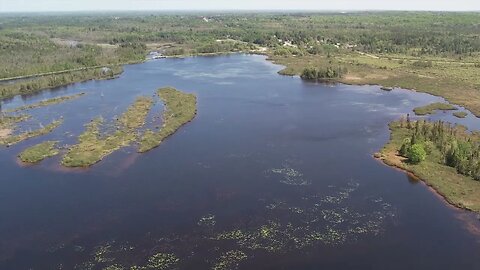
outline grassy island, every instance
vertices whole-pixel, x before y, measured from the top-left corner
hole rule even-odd
[[[474,211],[480,212],[480,142],[479,144],[480,134],[476,132],[468,132],[463,126],[454,126],[440,121],[436,122],[420,121],[412,122],[404,119],[390,124],[391,135],[390,140],[378,154],[374,155],[388,165],[394,166],[412,173],[434,189],[450,203],[458,207]]]
[[[174,133],[182,126],[190,121],[195,117],[197,109],[196,106],[196,95],[184,93],[173,88],[168,87],[159,89],[157,92],[165,105],[165,109],[163,113],[163,125],[158,132],[147,130],[143,136],[140,142],[139,152],[146,152],[160,145],[163,140]]]
[[[57,141],[46,141],[39,144],[30,147],[26,149],[22,152],[18,156],[21,161],[27,163],[36,163],[41,161],[45,159],[46,158],[51,157],[57,155],[60,151],[56,148],[56,144],[59,142]]]
[[[9,137],[10,135],[13,131],[16,123],[22,122],[27,120],[32,116],[26,114],[22,115],[15,116],[7,115],[1,115],[0,113],[0,140]]]
[[[417,115],[421,116],[429,114],[432,114],[439,110],[443,111],[450,110],[457,110],[457,108],[451,104],[445,103],[435,102],[437,103],[432,103],[425,106],[417,107],[413,109],[414,113]]]
[[[86,93],[80,93],[74,95],[58,97],[49,99],[43,100],[37,103],[32,104],[19,107],[9,110],[5,111],[8,113],[37,108],[61,103],[78,98],[84,95]]]
[[[100,161],[108,155],[121,148],[129,145],[137,139],[136,130],[144,125],[147,115],[153,104],[153,99],[146,97],[139,97],[116,122],[116,130],[109,134],[103,135],[100,132],[100,127],[104,121],[99,118],[86,125],[86,131],[78,137],[79,143],[71,147],[63,158],[62,165],[69,167],[88,167]]]
[[[467,112],[461,111],[459,112],[454,112],[453,115],[458,118],[464,118],[468,115]]]
[[[0,145],[5,145],[9,146],[20,142],[31,138],[47,134],[49,133],[62,124],[63,120],[54,120],[54,121],[47,125],[35,130],[31,131],[24,132],[17,135],[9,135],[2,137],[0,137]]]

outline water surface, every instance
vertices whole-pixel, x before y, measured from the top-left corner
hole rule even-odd
[[[282,67],[269,63],[263,56],[231,55],[227,56],[158,60],[127,66],[121,77],[114,80],[86,82],[4,102],[4,109],[37,102],[41,99],[84,92],[84,96],[76,100],[30,111],[35,118],[20,126],[23,130],[37,127],[63,115],[65,123],[53,133],[0,150],[0,269],[104,269],[114,264],[119,269],[147,265],[155,254],[168,254],[178,259],[177,263],[158,269],[214,269],[226,261],[229,269],[460,269],[479,269],[480,238],[471,231],[479,224],[473,215],[450,207],[423,184],[401,172],[383,165],[371,157],[388,139],[388,123],[411,111],[415,107],[444,100],[439,97],[398,89],[386,93],[377,86],[326,85],[304,82],[297,77],[287,77],[276,74]],[[99,115],[110,123],[140,95],[153,96],[156,88],[170,86],[198,95],[198,116],[151,152],[139,155],[134,147],[124,148],[88,170],[67,170],[58,165],[61,157],[52,158],[34,166],[21,167],[15,156],[29,145],[48,139],[61,140],[63,144],[72,144],[84,129],[83,125]],[[459,122],[473,129],[480,128],[480,121],[471,116],[461,120],[441,111],[430,118]],[[158,101],[148,121],[150,126],[160,125],[161,105]]]

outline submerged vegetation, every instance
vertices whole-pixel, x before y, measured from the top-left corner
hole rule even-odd
[[[36,163],[41,161],[45,159],[46,158],[54,156],[60,153],[59,152],[59,151],[56,147],[58,141],[46,141],[39,144],[29,147],[19,154],[19,158],[22,162],[29,163]]]
[[[172,88],[168,87],[166,88],[162,88],[157,91],[158,94],[164,103],[165,107],[163,114],[163,124],[160,130],[156,132],[147,129],[140,142],[139,152],[146,152],[160,145],[163,140],[177,131],[182,126],[194,118],[197,110],[196,105],[196,95],[184,93]]]
[[[108,155],[121,148],[129,145],[137,139],[136,129],[144,125],[146,117],[153,104],[153,99],[146,97],[139,97],[116,122],[117,129],[110,134],[102,135],[100,131],[100,127],[103,121],[102,119],[97,119],[86,125],[86,131],[78,137],[79,143],[70,147],[66,155],[63,157],[62,164],[68,167],[85,167],[90,166],[98,162]]]
[[[386,164],[399,167],[415,174],[445,197],[449,202],[460,207],[480,211],[480,137],[477,132],[469,132],[463,127],[449,124],[442,121],[432,122],[421,120],[410,122],[408,118],[390,124],[391,134],[390,142],[382,150],[379,156]]]
[[[413,110],[416,115],[423,115],[432,114],[439,110],[443,111],[450,110],[457,110],[457,108],[456,107],[452,105],[447,103],[435,102],[436,103],[432,103],[425,106],[414,108],[414,110]]]
[[[71,100],[78,98],[84,95],[86,93],[81,93],[73,95],[58,97],[53,98],[40,101],[40,102],[15,108],[10,110],[4,111],[8,113],[37,108],[57,104]]]

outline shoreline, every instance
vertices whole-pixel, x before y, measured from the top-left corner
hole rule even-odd
[[[392,126],[393,122],[388,125],[388,129],[390,136],[381,149],[374,153],[372,157],[384,165],[396,170],[402,171],[413,178],[422,182],[432,192],[439,197],[450,206],[458,209],[480,214],[480,202],[477,195],[480,191],[480,183],[469,176],[458,173],[456,169],[440,163],[434,159],[427,159],[418,164],[408,164],[404,162],[406,158],[399,155],[398,150],[404,138],[402,131]]]
[[[405,173],[409,176],[413,178],[424,185],[431,193],[442,200],[445,204],[447,206],[453,209],[461,210],[466,211],[470,213],[475,213],[480,214],[480,210],[476,210],[472,209],[467,206],[456,203],[451,200],[447,196],[437,189],[436,190],[435,186],[429,183],[421,177],[417,175],[413,171],[402,167],[392,162],[391,164],[388,160],[381,157],[375,157],[375,155],[372,155],[373,159],[377,161],[383,165],[395,170]]]

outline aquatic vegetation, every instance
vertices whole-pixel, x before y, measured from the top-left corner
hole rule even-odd
[[[99,118],[86,125],[86,129],[84,133],[80,135],[78,139],[79,143],[70,147],[66,155],[63,157],[62,164],[68,167],[85,167],[90,166],[98,162],[108,155],[121,148],[129,145],[136,140],[137,135],[134,131],[144,125],[146,117],[153,103],[152,98],[143,97],[139,97],[117,121],[117,130],[110,134],[104,135],[100,135],[100,126],[104,120]]]
[[[5,112],[16,112],[24,110],[32,109],[51,105],[57,104],[71,100],[72,100],[76,99],[84,95],[86,93],[80,93],[74,95],[58,97],[53,98],[40,101],[40,102],[28,105],[23,106],[8,110]]]
[[[12,125],[25,121],[31,118],[31,116],[26,114],[18,115],[6,115],[2,113],[0,113],[0,129],[11,128],[12,128]]]
[[[221,256],[217,261],[213,267],[212,269],[215,270],[233,270],[238,269],[239,266],[241,262],[247,259],[247,255],[243,252],[239,250],[231,250],[221,255]]]
[[[17,135],[13,135],[1,138],[0,139],[0,145],[5,145],[9,146],[20,142],[31,138],[43,135],[49,133],[62,124],[63,120],[55,120],[49,124],[45,126],[41,126],[41,128],[32,131],[28,131]]]
[[[2,113],[0,113],[0,139],[9,137],[12,133],[14,130],[16,124],[27,120],[30,119],[31,115],[25,115],[27,114],[11,116],[13,115],[6,115]]]
[[[162,270],[171,269],[171,267],[173,267],[179,262],[179,258],[177,258],[174,254],[168,253],[157,253],[149,258],[148,263],[146,267],[146,269],[151,269]]]
[[[281,177],[282,178],[278,181],[281,183],[288,185],[292,185],[299,186],[308,185],[312,184],[308,180],[304,178],[302,173],[292,168],[287,164],[286,164],[281,168],[275,168],[268,171],[267,170],[267,175],[280,175]]]
[[[125,268],[123,266],[116,264],[112,265],[106,267],[102,269],[104,270],[124,270]]]
[[[199,220],[197,224],[200,226],[205,227],[211,227],[215,226],[216,222],[215,220],[215,216],[211,214],[210,214],[203,217]]]
[[[80,264],[75,265],[74,269],[77,270],[90,270],[94,269],[95,265],[95,263],[90,261],[86,261],[88,262],[84,262]]]
[[[163,140],[177,131],[180,127],[189,122],[195,117],[197,109],[196,106],[196,95],[184,93],[173,88],[168,87],[159,89],[157,92],[165,105],[165,109],[163,113],[163,125],[159,131],[155,132],[151,130],[146,131],[140,141],[139,152],[146,152],[160,145]]]
[[[465,118],[468,114],[467,112],[461,111],[459,112],[454,112],[453,115],[458,118]]]
[[[112,245],[109,243],[107,244],[95,247],[93,255],[94,257],[94,261],[97,263],[102,263],[111,262],[115,260],[114,258],[110,257],[110,255],[112,252]]]
[[[119,129],[126,129],[131,130],[139,128],[145,124],[145,120],[150,109],[153,104],[152,98],[148,97],[138,97],[134,103],[134,104],[129,107],[126,112],[122,114],[122,115],[118,120],[118,124],[120,125]]]
[[[96,269],[123,269],[133,270],[174,269],[182,269],[183,263],[188,263],[199,258],[193,258],[194,254],[199,254],[198,250],[206,251],[209,257],[203,257],[204,262],[214,270],[231,269],[238,269],[243,262],[257,254],[282,254],[321,245],[335,247],[361,240],[363,238],[383,234],[386,223],[395,217],[395,209],[382,198],[376,196],[362,197],[359,206],[357,201],[351,201],[355,196],[351,195],[359,188],[359,183],[352,180],[342,185],[328,187],[326,193],[320,192],[303,193],[299,196],[294,196],[280,200],[276,197],[269,200],[263,200],[265,212],[247,226],[241,226],[242,222],[236,223],[228,229],[221,231],[217,228],[224,228],[220,221],[216,221],[216,215],[211,213],[203,215],[193,224],[209,230],[194,230],[190,233],[182,235],[172,234],[146,238],[141,240],[143,253],[149,250],[161,250],[161,252],[148,256],[145,263],[145,257],[133,252],[138,250],[127,243],[118,243],[111,241],[95,247],[91,253],[92,257],[89,261],[78,265],[77,270]],[[140,260],[127,262],[122,258],[133,256]],[[328,198],[336,198],[332,200],[324,200]],[[149,244],[145,245],[144,239]]]
[[[240,229],[236,229],[238,230],[229,231],[218,234],[217,235],[214,239],[219,240],[237,240],[241,239],[245,237],[245,235]]]
[[[46,141],[39,144],[30,147],[26,149],[19,154],[19,158],[22,162],[31,163],[36,163],[41,161],[45,159],[46,158],[54,156],[58,154],[59,150],[55,147],[58,142],[59,141]]]
[[[423,115],[432,114],[439,110],[445,111],[446,110],[457,110],[457,108],[451,104],[445,103],[435,102],[437,103],[432,103],[425,106],[414,108],[413,110],[416,115]]]
[[[272,253],[285,252],[292,249],[300,249],[319,244],[335,246],[350,241],[356,241],[361,235],[378,235],[383,231],[383,227],[388,218],[393,218],[395,214],[390,204],[384,202],[382,198],[367,200],[370,211],[363,212],[346,205],[346,200],[358,187],[358,182],[349,181],[344,187],[338,188],[332,187],[332,193],[323,195],[315,194],[302,196],[302,205],[293,205],[287,201],[266,202],[267,216],[273,217],[265,223],[251,229],[235,229],[217,234],[213,239],[220,241],[234,241],[239,247],[251,250],[264,250]],[[289,216],[285,221],[284,216]]]

